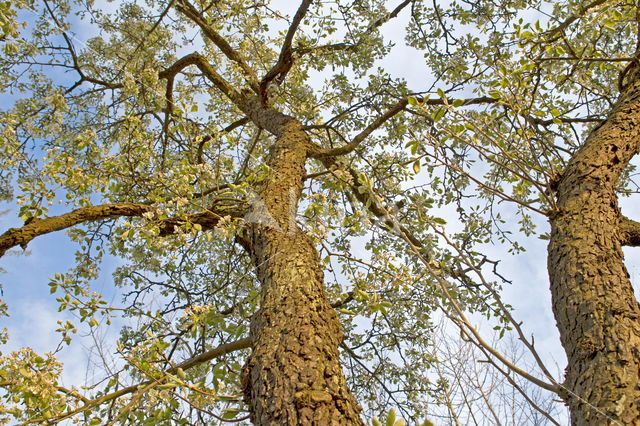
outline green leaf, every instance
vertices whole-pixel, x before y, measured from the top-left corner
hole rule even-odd
[[[222,414],[222,418],[225,419],[234,419],[239,414],[239,410],[233,409],[228,409]]]
[[[420,162],[419,160],[415,160],[413,164],[413,170],[415,174],[417,174],[419,173],[421,169]]]
[[[387,416],[386,422],[386,426],[394,426],[396,420],[396,416],[395,409],[391,408]]]
[[[446,112],[447,111],[445,107],[440,107],[436,109],[435,109],[432,115],[432,118],[434,122],[438,122],[441,118],[443,118]]]
[[[181,368],[177,368],[176,372],[179,378],[185,381],[186,377],[184,370]]]
[[[175,388],[179,386],[179,384],[174,382],[169,382],[171,383],[165,383],[158,386],[158,389],[171,389]]]
[[[520,33],[520,37],[527,39],[529,39],[533,38],[534,34],[533,32],[529,31],[524,31]]]

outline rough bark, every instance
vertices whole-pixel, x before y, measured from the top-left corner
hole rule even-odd
[[[548,261],[554,313],[568,360],[565,382],[567,393],[565,399],[570,408],[572,425],[640,424],[640,307],[635,297],[623,259],[622,245],[629,237],[617,201],[615,187],[624,168],[638,151],[640,143],[640,81],[628,86],[606,121],[591,133],[581,148],[570,161],[558,185],[557,197],[558,209],[549,217],[552,227]]]
[[[629,219],[625,217],[623,217],[620,224],[621,230],[622,245],[627,246],[631,246],[635,247],[640,246],[640,223]]]
[[[239,92],[227,82],[199,54],[193,53],[182,58],[160,74],[160,78],[167,78],[169,91],[174,76],[188,65],[196,65],[219,90],[223,93],[259,127],[265,129],[277,137],[268,160],[270,172],[250,215],[249,238],[241,241],[254,261],[261,286],[261,307],[252,320],[251,335],[254,350],[246,364],[243,380],[245,398],[250,408],[253,423],[263,425],[282,424],[297,425],[318,424],[361,425],[360,408],[349,391],[340,366],[338,348],[342,338],[340,325],[336,314],[329,304],[324,291],[323,275],[318,256],[311,241],[295,224],[295,216],[305,174],[305,162],[313,146],[298,121],[264,105],[260,97]]]
[[[309,237],[301,231],[294,221],[305,174],[304,166],[310,143],[299,122],[270,110],[254,114],[253,120],[263,124],[278,137],[268,160],[271,172],[259,195],[259,208],[255,209],[249,228],[248,249],[257,268],[257,273],[261,286],[261,307],[252,319],[251,332],[254,348],[245,368],[244,375],[245,398],[250,406],[253,422],[262,425],[362,425],[359,415],[360,408],[349,391],[339,361],[338,347],[342,339],[340,323],[325,294],[322,271],[318,255]]]

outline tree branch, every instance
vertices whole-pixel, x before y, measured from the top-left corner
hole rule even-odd
[[[501,100],[491,97],[483,96],[482,97],[462,99],[460,106],[476,105],[481,104],[492,104],[497,103]],[[417,100],[425,105],[434,106],[439,106],[453,103],[454,99],[447,99],[446,101],[440,98],[435,98],[423,99],[420,97],[416,97]]]
[[[550,43],[556,41],[560,37],[558,34],[563,32],[567,28],[574,22],[592,11],[605,3],[609,0],[596,0],[591,3],[583,7],[578,13],[571,15],[556,27],[553,28],[546,33],[546,42]]]
[[[177,228],[186,223],[199,224],[203,230],[214,228],[224,216],[230,216],[234,218],[241,218],[245,216],[248,210],[235,206],[216,206],[214,205],[200,212],[187,215],[186,217],[179,219],[166,219],[162,221],[162,225],[160,229],[160,236],[166,236],[175,233]]]
[[[472,339],[470,339],[471,342],[482,351],[482,352],[487,358],[487,362],[489,363],[501,373],[505,378],[522,396],[534,409],[540,413],[552,423],[555,425],[560,426],[560,423],[554,420],[550,415],[531,399],[521,386],[512,378],[508,371],[506,371],[497,364],[493,358],[489,355],[489,351],[485,348]]]
[[[302,55],[320,50],[336,51],[345,50],[355,50],[362,42],[364,38],[364,35],[368,34],[381,26],[398,15],[407,5],[411,4],[415,0],[405,0],[390,13],[378,19],[369,25],[359,36],[359,40],[354,43],[343,42],[313,47],[307,47],[295,50],[298,54]]]
[[[248,84],[255,93],[259,94],[258,78],[255,72],[247,63],[240,53],[233,48],[214,28],[207,23],[203,15],[190,3],[186,0],[180,0],[180,4],[176,5],[176,9],[181,12],[199,26],[207,38],[213,42],[225,55],[229,59],[237,64],[242,71]]]
[[[62,215],[41,219],[35,219],[20,228],[11,228],[0,236],[0,258],[4,255],[8,249],[19,245],[25,249],[29,242],[38,236],[65,229],[87,221],[92,221],[115,217],[126,216],[139,216],[148,211],[152,211],[152,207],[146,204],[130,203],[122,203],[118,204],[107,204],[82,208],[73,211]]]
[[[369,32],[380,27],[387,22],[392,19],[398,16],[399,13],[407,6],[416,0],[406,0],[401,3],[391,12],[385,16],[382,17],[375,21],[367,28],[367,32]]]
[[[191,65],[196,65],[200,70],[223,94],[227,96],[232,103],[242,111],[259,127],[265,129],[274,135],[279,137],[290,125],[300,129],[302,128],[301,124],[293,118],[274,109],[265,107],[261,101],[260,97],[256,95],[252,96],[245,91],[239,92],[221,76],[220,76],[207,60],[198,53],[194,52],[181,58],[163,71],[159,73],[159,77],[165,79],[169,79],[174,77],[185,68]]]
[[[517,366],[509,360],[484,340],[477,329],[473,326],[464,313],[456,299],[449,290],[449,284],[432,266],[433,262],[422,255],[417,247],[413,247],[412,243],[405,235],[401,235],[404,240],[410,245],[413,252],[421,262],[425,265],[426,269],[436,280],[443,295],[453,309],[453,313],[448,311],[443,306],[443,313],[454,322],[465,336],[477,346],[490,354],[497,359],[507,368],[525,379],[546,390],[561,395],[562,391],[561,385],[555,383],[548,383],[530,374]]]
[[[353,138],[351,142],[338,148],[330,149],[323,149],[316,153],[310,153],[310,157],[315,158],[330,157],[348,154],[351,152],[374,131],[377,129],[388,120],[404,109],[408,103],[407,99],[402,99],[381,116],[380,116],[371,123],[357,135]]]
[[[215,137],[229,133],[237,128],[246,124],[251,120],[247,117],[244,117],[232,123],[220,131],[208,135],[203,138],[199,145],[197,149],[196,159],[196,163],[199,164],[203,163],[203,153],[204,145]]]
[[[379,225],[400,233],[408,238],[412,245],[421,249],[424,246],[420,240],[402,225],[398,221],[396,217],[390,212],[367,190],[360,190],[364,187],[359,181],[359,175],[357,171],[349,167],[344,171],[349,174],[348,180],[342,179],[332,172],[336,178],[348,184],[350,191],[349,196],[354,198],[359,202],[380,221]],[[334,171],[337,164],[335,157],[321,157],[319,160],[327,170]]]
[[[301,21],[307,12],[312,0],[303,0],[298,9],[288,30],[281,48],[277,63],[269,70],[260,83],[260,94],[263,99],[267,99],[265,95],[269,85],[276,78],[278,82],[282,82],[293,65],[293,51],[291,47],[293,39]]]
[[[61,23],[55,15],[50,6],[48,1],[44,1],[44,4],[48,12],[51,19],[55,25],[61,32],[67,46],[73,65],[71,66],[78,74],[80,78],[77,82],[67,89],[65,93],[70,93],[76,88],[84,82],[88,82],[104,86],[110,89],[114,89],[122,87],[124,85],[120,84],[107,82],[102,80],[86,76],[83,71],[80,65],[75,48],[69,36],[68,36]]]
[[[133,385],[124,388],[89,401],[82,406],[74,410],[54,418],[45,418],[35,419],[27,423],[45,422],[48,424],[57,423],[105,403],[134,392],[143,387],[162,383],[164,379],[149,380]],[[249,348],[252,343],[251,338],[244,338],[234,342],[226,343],[184,361],[176,366],[165,371],[164,378],[166,379],[167,375],[175,374],[180,369],[187,370],[195,366],[211,360],[239,350]]]
[[[188,359],[167,371],[167,373],[171,374],[175,373],[178,369],[187,370],[197,365],[239,350],[251,347],[252,341],[250,337],[248,337],[230,343],[226,343]]]
[[[169,138],[169,127],[171,118],[173,114],[174,108],[173,85],[174,87],[175,74],[167,77],[167,83],[165,93],[165,100],[166,104],[164,112],[165,114],[164,120],[162,124],[162,135],[164,140],[162,150],[162,156],[163,162],[165,157],[165,152],[168,144]]]
[[[191,65],[196,65],[205,76],[224,94],[237,106],[241,108],[246,104],[244,95],[239,92],[221,76],[217,72],[206,59],[196,52],[187,55],[179,59],[169,67],[159,73],[159,78],[169,80],[175,78],[175,76],[185,68]]]
[[[154,207],[147,204],[137,203],[119,203],[93,206],[78,209],[68,213],[43,219],[33,219],[20,228],[11,228],[0,236],[0,257],[4,256],[7,250],[16,246],[26,247],[29,242],[39,236],[69,228],[82,223],[110,218],[121,217],[142,216],[144,212],[154,212]],[[246,209],[238,206],[213,206],[201,212],[190,214],[180,219],[166,219],[161,222],[160,236],[165,236],[173,234],[177,228],[185,223],[199,224],[204,229],[213,229],[223,216],[242,217],[246,214]]]
[[[394,105],[386,112],[371,123],[357,135],[356,135],[352,141],[345,145],[337,148],[329,149],[325,149],[317,147],[309,153],[309,157],[319,159],[344,155],[350,153],[374,131],[391,118],[401,111],[405,109],[408,103],[408,98],[404,98]],[[497,103],[498,99],[487,97],[479,97],[477,98],[471,98],[462,100],[461,106],[484,104],[490,104]],[[440,98],[430,99],[424,99],[416,97],[417,101],[430,106],[444,105],[453,102],[449,100],[446,101]]]

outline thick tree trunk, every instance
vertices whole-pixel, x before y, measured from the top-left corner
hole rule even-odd
[[[635,82],[628,87],[607,120],[592,133],[571,160],[560,181],[557,194],[558,209],[550,218],[552,228],[548,259],[554,313],[568,360],[565,383],[568,393],[566,397],[573,425],[640,424],[640,307],[636,299],[623,261],[621,224],[624,220],[618,207],[615,189],[622,171],[640,148],[640,82]]]
[[[271,131],[279,136],[269,157],[270,175],[261,192],[250,219],[248,249],[257,268],[257,273],[261,286],[261,307],[252,320],[251,331],[253,350],[244,372],[245,397],[251,409],[253,422],[260,425],[360,425],[359,406],[349,391],[339,361],[338,346],[342,339],[341,327],[335,311],[329,304],[324,291],[323,276],[318,255],[309,237],[300,230],[294,220],[305,174],[304,166],[309,145],[308,138],[297,121],[285,119]]]

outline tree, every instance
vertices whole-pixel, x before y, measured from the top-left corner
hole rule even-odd
[[[444,391],[428,372],[441,364],[430,352],[435,312],[446,314],[487,361],[509,378],[514,374],[559,397],[569,406],[573,424],[633,424],[640,421],[640,338],[639,307],[625,268],[621,246],[638,244],[638,224],[620,213],[617,196],[632,193],[632,159],[638,149],[637,5],[607,1],[546,3],[519,1],[451,2],[446,6],[417,1],[299,2],[290,17],[268,2],[177,0],[102,4],[47,1],[2,4],[1,85],[14,96],[12,106],[2,112],[2,194],[7,200],[16,197],[24,225],[0,235],[0,255],[41,235],[64,229],[79,245],[73,270],[56,274],[49,284],[60,306],[93,328],[120,315],[137,319],[121,331],[118,349],[122,362],[87,394],[57,385],[61,367],[53,356],[25,350],[2,357],[1,375],[9,414],[24,422],[56,422],[71,418],[81,422],[207,422],[214,418],[235,419],[244,410],[256,424],[362,424],[361,409],[369,414],[395,406],[403,416],[417,419],[429,413],[427,399]],[[548,261],[554,312],[568,360],[565,380],[555,378],[544,365],[499,292],[505,283],[498,262],[482,254],[484,245],[493,241],[519,253],[523,238],[533,235],[549,240]],[[514,331],[537,363],[537,372],[527,372],[490,345],[473,325],[468,313],[496,318],[498,335]],[[380,31],[406,20],[405,38],[416,69],[426,66],[429,83],[405,81],[381,65],[393,48]],[[121,260],[113,278],[124,295],[122,306],[111,306],[89,289],[105,256]],[[69,344],[77,325],[70,321],[60,326],[61,340]],[[545,218],[552,227],[549,236],[535,228]],[[29,14],[27,27],[20,29],[19,11]],[[509,380],[528,402],[527,391]]]

